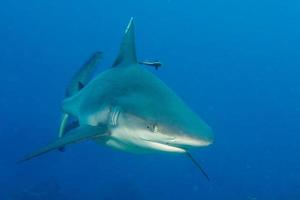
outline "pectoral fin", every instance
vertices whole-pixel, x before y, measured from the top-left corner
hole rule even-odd
[[[186,152],[186,154],[195,165],[201,172],[209,182],[210,179],[208,175],[201,165],[200,164],[199,162],[194,159],[192,155],[188,152]]]
[[[63,137],[58,139],[54,142],[37,151],[32,153],[20,160],[20,162],[23,162],[51,151],[57,149],[58,149],[67,145],[80,142],[86,140],[93,139],[101,137],[105,138],[105,136],[108,136],[107,130],[107,126],[92,126],[84,125],[86,126],[81,126],[70,131],[69,134]]]

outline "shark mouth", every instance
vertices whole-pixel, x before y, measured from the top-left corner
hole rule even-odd
[[[171,145],[177,146],[185,148],[194,147],[202,147],[210,145],[213,142],[208,140],[197,138],[197,139],[186,137],[179,137],[177,138],[176,138],[169,143]]]
[[[179,138],[181,137],[167,137],[162,140],[154,140],[156,139],[151,140],[151,139],[142,138],[146,143],[147,141],[147,146],[152,147],[150,148],[156,149],[161,151],[172,152],[184,153],[188,150],[187,149],[195,147],[202,147],[207,146],[212,143],[209,141],[204,140],[196,139],[185,137]]]
[[[165,144],[163,143],[156,142],[144,140],[147,141],[147,146],[148,146],[153,149],[166,152],[183,153],[187,152],[186,151],[184,148],[173,146],[166,143]]]

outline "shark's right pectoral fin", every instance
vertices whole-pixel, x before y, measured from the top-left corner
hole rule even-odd
[[[37,151],[30,154],[23,158],[20,162],[23,162],[46,153],[53,150],[61,148],[67,145],[91,139],[98,139],[101,137],[105,138],[108,134],[107,128],[105,125],[101,126],[93,126],[85,125],[74,129],[69,132],[69,134],[63,137],[58,139],[54,142]]]
[[[206,172],[197,160],[195,159],[194,158],[189,152],[186,152],[186,154],[195,165],[201,172],[206,178],[209,182],[210,180],[210,179],[207,173]]]

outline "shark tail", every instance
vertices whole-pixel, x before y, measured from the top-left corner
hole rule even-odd
[[[91,55],[91,56],[73,76],[70,81],[67,87],[65,92],[65,96],[68,97],[72,96],[79,92],[82,88],[86,86],[92,77],[92,76],[96,70],[96,66],[97,67],[99,62],[102,57],[102,52],[96,52]]]
[[[26,156],[18,162],[21,162],[27,161],[56,149],[62,148],[67,145],[72,144],[91,139],[95,139],[100,137],[104,137],[108,135],[106,126],[92,126],[84,125],[86,126],[81,126],[72,130],[71,130],[69,134],[63,137],[58,139],[54,142]]]
[[[87,85],[95,71],[98,64],[102,57],[102,52],[94,52],[90,57],[75,74],[74,74],[65,90],[65,97],[68,98],[78,93],[81,89]],[[69,114],[64,112],[61,121],[60,125],[58,138],[59,138],[63,137],[66,132],[66,128],[68,125],[70,120],[70,115]]]

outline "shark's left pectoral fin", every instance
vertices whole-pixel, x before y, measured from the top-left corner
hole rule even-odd
[[[207,173],[206,172],[197,160],[195,159],[194,158],[189,152],[186,152],[186,154],[195,165],[201,172],[206,178],[209,182],[210,180],[210,179]]]
[[[93,126],[85,125],[74,129],[69,132],[69,134],[63,137],[58,139],[54,142],[37,151],[32,153],[20,160],[20,162],[23,162],[46,153],[53,150],[61,148],[67,145],[91,139],[97,139],[101,137],[106,138],[104,137],[108,136],[107,128],[105,125],[101,126]]]

